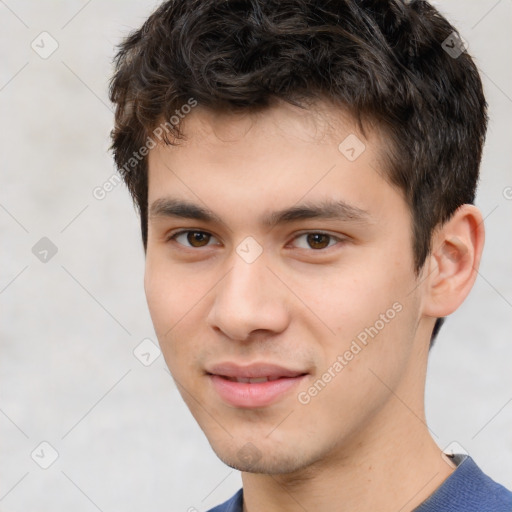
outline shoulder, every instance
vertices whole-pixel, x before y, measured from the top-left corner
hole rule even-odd
[[[222,504],[215,507],[207,512],[242,512],[243,493],[243,489],[241,489],[228,500]]]
[[[512,492],[493,480],[480,469],[471,457],[464,455],[455,455],[456,469],[431,496],[413,511],[416,512],[512,512]]]

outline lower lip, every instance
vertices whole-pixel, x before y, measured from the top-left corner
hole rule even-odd
[[[299,384],[306,375],[294,377],[281,378],[271,381],[252,383],[248,383],[232,381],[217,375],[209,375],[214,388],[223,400],[229,404],[238,407],[250,408],[265,407],[275,402]]]

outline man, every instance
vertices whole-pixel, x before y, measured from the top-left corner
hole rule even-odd
[[[146,260],[145,289],[153,324],[168,366],[187,405],[221,460],[242,472],[243,489],[214,511],[495,511],[512,511],[512,493],[483,474],[471,457],[461,454],[444,455],[429,433],[424,414],[424,391],[428,352],[444,318],[460,307],[475,281],[484,242],[483,218],[473,204],[487,122],[486,105],[478,72],[455,29],[429,3],[389,1],[237,1],[186,0],[165,2],[119,49],[110,95],[116,106],[116,124],[112,134],[115,160],[140,212]]]

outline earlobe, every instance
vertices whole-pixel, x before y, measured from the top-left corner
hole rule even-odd
[[[479,266],[484,243],[484,232],[483,219],[480,210],[473,205],[465,204],[458,208],[451,218],[443,225],[436,230],[432,242],[432,250],[429,256],[429,266],[425,286],[424,315],[434,317],[444,317],[454,312],[462,303],[474,284]]]

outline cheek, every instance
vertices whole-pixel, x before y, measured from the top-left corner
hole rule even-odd
[[[324,425],[331,425],[333,435],[337,435],[336,430],[341,425],[348,429],[358,425],[381,408],[399,387],[407,372],[413,353],[413,340],[415,332],[417,315],[417,301],[413,298],[392,302],[393,295],[379,294],[358,294],[359,300],[351,302],[338,301],[341,312],[338,316],[337,335],[327,337],[322,340],[321,355],[318,360],[317,373],[306,389],[302,390],[311,400],[311,409],[305,406],[303,414],[307,414],[314,409],[318,417],[325,415]]]
[[[204,292],[201,285],[200,272],[192,272],[171,264],[162,255],[153,253],[148,249],[144,280],[145,294],[152,319],[158,335],[164,335],[170,329],[189,314],[197,303]]]
[[[393,269],[385,268],[381,265],[368,262],[358,265],[353,265],[332,270],[323,279],[317,275],[306,280],[299,276],[291,286],[301,301],[316,317],[318,322],[328,329],[330,335],[340,339],[346,339],[355,336],[361,331],[379,321],[380,315],[391,309],[388,316],[395,317],[393,307],[396,302],[402,303],[412,286],[406,284],[407,276],[394,273]]]
[[[165,355],[171,349],[169,342],[173,335],[180,325],[180,319],[185,319],[187,310],[191,310],[188,304],[189,300],[184,295],[185,292],[183,278],[178,277],[178,273],[170,271],[168,266],[158,264],[154,257],[146,259],[146,268],[144,280],[145,294],[149,310],[155,331],[162,349]]]
[[[154,327],[157,335],[161,342],[166,331],[170,329],[175,321],[178,303],[176,296],[176,283],[167,275],[154,266],[147,262],[144,283],[145,293],[148,306]]]
[[[305,303],[315,304],[312,308],[329,328],[331,332],[322,340],[324,355],[327,359],[321,362],[328,367],[335,361],[337,356],[349,351],[350,366],[355,368],[362,364],[369,367],[382,368],[386,373],[406,363],[418,321],[420,305],[417,292],[411,293],[416,283],[414,274],[405,264],[397,265],[393,263],[392,255],[388,253],[388,257],[365,259],[331,273],[330,278],[321,288],[303,288],[303,299]],[[362,373],[366,379],[369,374],[367,369],[363,369]]]
[[[144,280],[145,294],[154,328],[167,365],[172,373],[177,376],[186,372],[192,364],[194,355],[199,352],[200,347],[193,345],[200,342],[200,338],[192,333],[200,327],[200,318],[204,318],[208,291],[213,287],[205,279],[202,271],[184,271],[176,266],[170,265],[163,258],[151,257],[146,259],[146,268]]]

